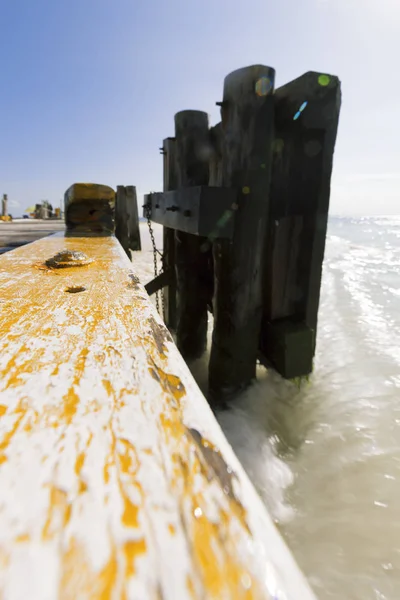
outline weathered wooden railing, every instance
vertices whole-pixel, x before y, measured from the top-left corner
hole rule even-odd
[[[176,329],[178,348],[186,359],[197,358],[204,352],[207,330],[207,308],[211,306],[215,318],[209,372],[211,398],[228,398],[248,385],[255,376],[257,358],[289,379],[311,374],[315,349],[317,318],[329,203],[332,164],[341,100],[340,83],[337,77],[311,72],[274,91],[275,71],[268,66],[256,65],[230,73],[225,80],[220,123],[209,129],[207,114],[200,111],[182,111],[175,116],[175,137],[164,140],[164,192],[145,196],[144,212],[154,221],[164,226],[165,271],[168,275],[160,284],[170,283],[164,293],[168,300],[164,318],[169,328]]]
[[[313,600],[313,595],[224,436],[211,411],[133,269],[124,249],[113,235],[114,192],[109,188],[77,185],[66,192],[66,233],[59,233],[0,256],[0,597],[8,600],[105,599],[260,599]]]

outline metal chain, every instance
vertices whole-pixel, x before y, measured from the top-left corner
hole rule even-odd
[[[150,237],[151,239],[153,251],[154,275],[155,279],[158,275],[157,255],[160,255],[162,260],[163,258],[162,253],[157,249],[154,236],[154,233],[151,222],[151,203],[149,202],[146,206],[146,214]],[[159,292],[156,292],[156,310],[160,315],[159,296]],[[164,316],[164,292],[162,289],[161,293],[162,309],[162,316]],[[163,272],[163,259],[161,265],[160,274]]]

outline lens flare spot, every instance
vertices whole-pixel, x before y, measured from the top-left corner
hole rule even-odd
[[[325,87],[329,85],[331,79],[328,75],[320,74],[318,78],[318,82],[320,86]]]
[[[270,92],[272,88],[272,84],[271,80],[267,77],[264,76],[257,80],[255,87],[256,94],[261,97],[263,96],[267,96],[269,92]]]
[[[243,194],[247,195],[250,194],[250,188],[248,186],[244,186],[242,189]]]
[[[277,154],[282,152],[285,144],[284,145],[284,141],[282,139],[278,138],[279,139],[275,139],[273,143],[273,152]]]
[[[306,155],[311,158],[316,156],[321,152],[322,148],[322,147],[321,143],[317,140],[309,140],[305,145],[304,150]]]
[[[299,109],[294,116],[293,120],[297,120],[300,116],[300,115],[304,110],[308,104],[308,102],[306,101],[304,102],[303,102]]]

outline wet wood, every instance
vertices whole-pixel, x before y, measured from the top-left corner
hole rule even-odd
[[[233,72],[224,81],[224,95],[221,109],[222,125],[222,164],[221,185],[237,189],[237,203],[233,205],[230,217],[236,220],[233,241],[216,240],[214,244],[215,283],[214,310],[214,328],[209,370],[210,389],[215,401],[230,397],[248,385],[255,376],[259,336],[263,307],[263,295],[262,278],[265,240],[269,206],[269,195],[273,125],[273,102],[274,70],[266,66],[256,65]]]
[[[164,309],[163,314],[165,324],[172,330],[176,330],[177,324],[177,294],[175,264],[176,262],[175,253],[175,233],[173,229],[163,227],[163,270],[168,271],[172,273],[172,278],[169,285],[163,289],[164,299]],[[177,180],[175,138],[166,138],[163,142],[163,154],[164,158],[163,173],[163,190],[168,191],[176,189],[177,185]]]
[[[266,252],[264,316],[260,342],[264,357],[285,377],[290,378],[306,375],[312,372],[317,326],[317,320],[329,205],[331,176],[341,101],[340,83],[337,77],[309,72],[275,91],[275,121],[274,154],[271,188],[271,214]]]
[[[0,256],[0,597],[12,600],[125,598],[129,600],[179,599],[242,600],[284,598],[291,600],[310,600],[314,598],[227,441],[121,247],[115,236],[65,237],[63,232]],[[62,258],[72,266],[52,268]]]
[[[178,348],[186,360],[193,360],[198,358],[205,352],[207,344],[208,310],[213,292],[212,256],[210,250],[205,247],[206,238],[181,231],[176,231],[176,262],[178,305],[177,343]],[[209,134],[208,115],[200,111],[187,110],[175,114],[175,128],[178,189],[196,186],[208,185],[209,179],[209,160],[211,152]]]

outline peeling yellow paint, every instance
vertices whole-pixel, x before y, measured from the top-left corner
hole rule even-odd
[[[136,450],[133,446],[128,440],[124,439],[119,439],[118,442],[119,446],[123,449],[118,455],[121,469],[123,473],[133,475],[135,475],[139,466],[139,463]]]
[[[25,534],[21,534],[15,538],[15,540],[17,543],[21,543],[28,542],[31,540],[31,536],[27,533]]]
[[[124,544],[124,550],[126,561],[126,575],[128,579],[135,573],[135,560],[138,556],[146,553],[147,548],[146,543],[144,539],[141,539],[137,541],[130,540]]]
[[[4,463],[8,459],[4,451],[8,448],[9,444],[16,432],[25,414],[21,414],[16,420],[13,426],[10,431],[6,433],[3,439],[0,443],[0,464]]]
[[[100,572],[95,572],[91,566],[83,546],[76,538],[72,538],[69,543],[68,547],[62,557],[61,566],[61,573],[58,596],[59,600],[76,600],[76,598],[84,598],[96,600],[111,600],[117,587],[118,573],[118,563],[115,551],[113,550],[108,560]]]
[[[49,500],[48,515],[42,534],[43,540],[49,540],[60,533],[69,521],[71,514],[71,506],[68,500],[67,493],[53,485],[50,485]]]
[[[230,481],[232,474],[223,460],[220,452],[211,442],[202,438],[198,440],[184,425],[179,402],[186,392],[178,377],[166,373],[157,363],[157,356],[152,354],[153,366],[149,370],[153,378],[161,384],[166,394],[172,394],[179,404],[168,403],[160,417],[161,431],[165,438],[167,446],[175,464],[171,486],[179,493],[182,519],[184,517],[193,558],[205,587],[213,599],[217,600],[226,596],[242,600],[254,600],[265,597],[265,592],[249,571],[244,568],[241,557],[238,553],[236,544],[229,533],[231,521],[235,517],[247,533],[251,535],[246,519],[246,512],[235,496]],[[208,481],[219,479],[226,501],[219,506],[219,518],[217,523],[210,521],[204,508],[206,503],[201,494],[195,494],[195,477],[201,474]],[[191,508],[190,512],[186,508],[189,502]],[[225,469],[226,477],[220,472]]]
[[[122,517],[122,523],[128,527],[132,527],[137,528],[138,526],[138,519],[139,507],[131,502],[131,500],[125,495],[123,496],[124,506],[124,511]]]
[[[23,463],[19,452],[13,452],[14,436],[18,436],[18,448],[32,449],[32,465],[40,476],[31,492],[41,509],[39,528],[43,546],[52,541],[59,560],[58,596],[61,600],[130,598],[128,580],[143,577],[142,584],[162,577],[158,561],[175,561],[175,549],[189,553],[171,576],[180,580],[182,594],[195,599],[221,600],[226,597],[241,600],[268,599],[267,593],[252,571],[252,559],[242,551],[253,538],[246,511],[237,492],[240,482],[225,460],[226,451],[217,447],[218,431],[204,437],[199,423],[185,423],[185,404],[204,401],[192,385],[177,351],[170,360],[172,339],[150,307],[149,300],[139,283],[127,290],[131,269],[114,239],[90,237],[64,238],[60,236],[38,242],[31,250],[28,246],[15,252],[18,260],[0,259],[0,273],[17,282],[0,288],[4,301],[0,315],[0,352],[8,352],[5,367],[0,370],[0,395],[6,390],[11,402],[2,398],[1,413],[0,463],[9,459],[16,474]],[[35,268],[65,248],[83,253],[92,261],[90,266],[52,271]],[[39,544],[25,520],[9,537],[11,543]],[[159,580],[149,592],[149,598],[162,598],[166,581]],[[91,519],[91,504],[96,522],[96,545],[89,539],[92,529],[83,522]],[[93,561],[87,550],[96,551],[97,537],[106,557]],[[84,294],[67,294],[64,290],[78,285],[87,288]],[[0,516],[0,526],[13,527]],[[160,549],[173,556],[156,556]],[[43,494],[43,486],[48,486],[48,494]],[[18,498],[22,505],[30,499]]]
[[[191,577],[189,576],[187,576],[186,581],[187,588],[191,598],[194,600],[196,600],[197,596],[195,592],[195,589],[193,581]]]

